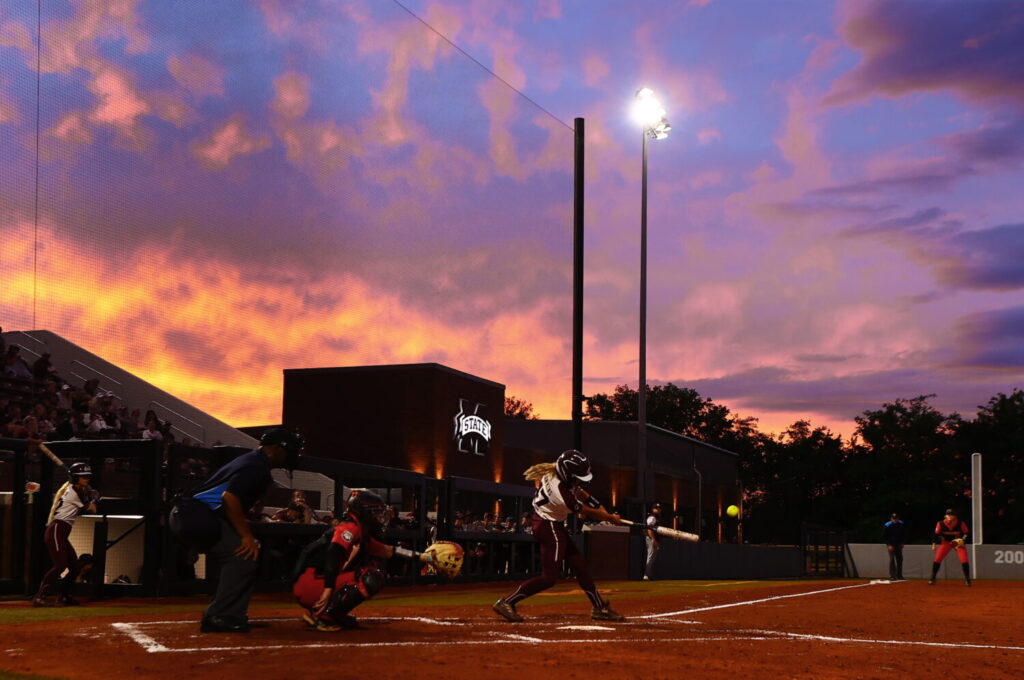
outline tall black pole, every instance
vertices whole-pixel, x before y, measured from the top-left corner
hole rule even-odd
[[[641,210],[640,270],[639,357],[638,406],[637,420],[638,434],[636,467],[637,487],[637,496],[642,505],[641,514],[646,512],[647,498],[647,441],[646,418],[646,386],[647,283],[647,178],[648,132],[645,126],[642,135],[642,187]]]
[[[583,305],[584,283],[584,158],[585,124],[583,118],[574,118],[574,221],[573,244],[574,248],[573,267],[573,306],[572,395],[573,449],[582,450],[583,359]]]

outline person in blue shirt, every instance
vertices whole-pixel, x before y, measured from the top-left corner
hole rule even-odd
[[[907,528],[905,524],[899,517],[897,513],[892,513],[890,521],[886,522],[883,529],[883,536],[889,556],[889,566],[890,580],[903,580],[902,568],[903,564],[903,548],[906,542],[907,534]]]
[[[277,467],[296,468],[303,441],[300,436],[286,428],[274,428],[264,434],[257,449],[236,458],[219,469],[192,493],[192,498],[210,508],[208,521],[220,525],[208,527],[215,539],[199,551],[207,554],[207,569],[213,568],[219,575],[217,589],[202,619],[201,632],[220,632],[243,633],[249,631],[248,605],[258,574],[259,544],[253,536],[246,517],[247,511],[260,500],[272,482],[271,469]]]

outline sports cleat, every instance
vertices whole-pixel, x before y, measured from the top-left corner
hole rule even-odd
[[[317,619],[313,627],[317,632],[336,632],[342,630],[342,626],[319,619]]]
[[[964,581],[964,585],[967,587],[971,587],[972,585],[972,581],[969,579],[965,579]]]
[[[46,607],[53,606],[43,597],[37,597],[32,598],[32,607]]]
[[[927,585],[934,586],[936,582],[935,578],[930,578]]]
[[[317,622],[312,613],[312,612],[307,610],[303,614],[301,618],[304,623],[310,628],[316,628]]]
[[[522,622],[525,620],[517,612],[514,604],[509,603],[503,599],[499,599],[492,607],[492,610],[510,622]]]
[[[235,620],[217,616],[209,617],[204,616],[201,622],[200,632],[205,633],[246,633],[250,632],[250,628],[247,622]]]
[[[68,595],[64,595],[59,597],[57,601],[57,606],[80,606],[80,602]]]
[[[592,617],[593,620],[609,621],[625,621],[625,617],[611,608],[610,602],[605,602],[603,606],[598,608],[593,608]]]

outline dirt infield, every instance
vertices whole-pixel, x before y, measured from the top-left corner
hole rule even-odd
[[[527,622],[511,625],[493,615],[488,605],[509,589],[508,584],[391,590],[357,610],[364,630],[320,634],[306,629],[285,596],[257,597],[250,614],[262,626],[245,635],[199,634],[197,622],[203,604],[197,600],[121,600],[65,609],[33,609],[23,602],[0,604],[0,669],[60,678],[133,679],[230,678],[300,680],[304,678],[518,678],[646,678],[930,678],[935,675],[991,679],[1024,677],[1024,582],[978,582],[970,589],[953,580],[930,587],[924,582],[876,583],[853,580],[825,582],[616,582],[602,588],[629,620],[619,624],[593,622],[583,594],[567,583],[520,606]]]

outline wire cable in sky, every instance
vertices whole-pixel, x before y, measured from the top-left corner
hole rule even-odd
[[[511,84],[466,51],[398,0],[393,0],[393,2],[404,10],[427,28],[465,56],[508,87],[532,104],[568,129],[572,131],[574,130],[573,126],[568,125],[557,116],[542,106],[523,92]]]

